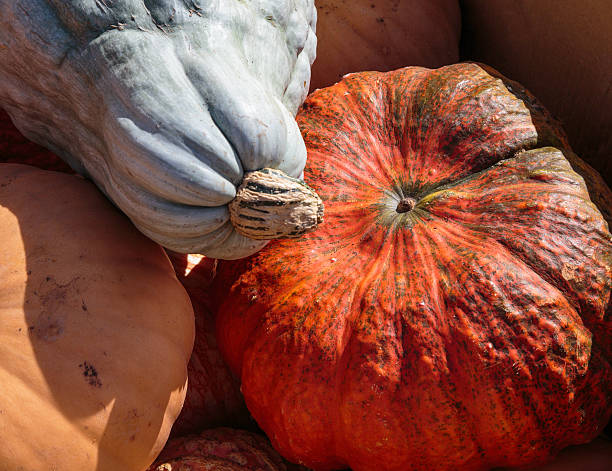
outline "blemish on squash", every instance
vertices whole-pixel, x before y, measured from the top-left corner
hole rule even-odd
[[[41,283],[37,290],[32,293],[38,297],[40,304],[40,313],[29,329],[36,332],[36,338],[49,342],[57,340],[64,332],[66,313],[71,311],[65,307],[79,301],[74,300],[74,293],[78,293],[78,288],[76,287],[77,277],[64,284],[58,284],[56,280],[51,275],[47,275]]]
[[[63,319],[61,318],[53,318],[51,315],[47,316],[41,315],[37,321],[38,327],[36,331],[36,334],[39,339],[51,342],[56,340],[63,334],[64,330]]]
[[[576,275],[577,267],[565,264],[562,268],[561,274],[563,278],[567,281],[571,281],[576,279],[579,277]]]
[[[89,385],[99,388],[103,385],[102,384],[98,376],[98,372],[94,366],[86,361],[85,361],[78,366],[82,369],[82,373]]]

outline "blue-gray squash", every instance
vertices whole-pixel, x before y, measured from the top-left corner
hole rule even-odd
[[[25,136],[55,151],[80,173],[91,178],[146,236],[178,252],[196,252],[218,258],[240,258],[259,250],[272,237],[295,236],[313,228],[321,218],[320,199],[300,181],[307,154],[294,117],[307,92],[316,48],[314,0],[0,0],[0,104]],[[279,171],[264,171],[265,178],[278,177],[271,187],[250,183],[250,191],[244,202],[236,192],[246,174],[268,168]],[[252,222],[245,225],[240,208],[259,211],[259,217],[246,216]],[[302,207],[294,197],[285,205],[284,194],[305,194]],[[288,216],[286,206],[298,206],[297,215]],[[231,222],[241,220],[238,226],[247,227],[246,233]],[[281,215],[275,216],[277,207],[285,207]],[[230,214],[228,202],[238,209]],[[259,204],[258,195],[263,194],[265,202]],[[269,201],[270,193],[277,195],[275,201]]]

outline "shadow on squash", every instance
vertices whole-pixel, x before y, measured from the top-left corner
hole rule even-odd
[[[0,109],[0,163],[20,163],[35,166],[42,169],[68,173],[75,173],[72,169],[54,153],[47,149],[26,139],[17,129],[13,124],[10,117],[4,110]]]
[[[4,341],[0,347],[3,363],[0,380],[5,372],[10,380],[8,392],[0,401],[9,404],[0,418],[3,439],[0,461],[13,469],[35,470],[58,469],[69,471],[131,469],[135,471],[145,469],[162,447],[183,402],[187,364],[193,340],[193,319],[186,293],[180,286],[161,248],[144,237],[103,196],[92,184],[76,176],[34,170],[30,167],[1,164],[0,197],[2,258],[9,270],[3,270],[2,310]]]
[[[612,462],[612,443],[611,439],[605,437],[601,437],[586,445],[568,447],[560,452],[556,459],[552,462],[547,464],[520,468],[521,471],[608,471]],[[497,469],[497,471],[520,471],[516,469]]]
[[[177,277],[189,294],[194,309],[196,330],[194,347],[188,367],[189,384],[183,408],[172,429],[171,438],[197,433],[205,429],[227,426],[254,431],[258,428],[247,410],[240,390],[240,382],[232,373],[222,357],[217,345],[215,334],[215,323],[211,305],[212,294],[210,288],[216,269],[216,260],[195,254],[191,255],[181,254],[166,250],[175,269]]]

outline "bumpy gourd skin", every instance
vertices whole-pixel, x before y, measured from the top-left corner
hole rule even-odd
[[[220,258],[238,258],[259,250],[267,241],[255,241],[235,233],[226,206],[233,198],[244,171],[275,167],[296,178],[301,175],[307,155],[294,116],[307,92],[316,45],[315,29],[316,13],[313,0],[50,0],[0,0],[0,106],[6,109],[22,133],[58,153],[81,173],[89,176],[128,215],[141,231],[166,247],[182,252],[197,252]]]
[[[283,456],[319,471],[350,468],[354,471],[486,471],[502,466],[514,467],[546,461],[567,445],[587,442],[601,432],[612,411],[611,327],[609,302],[612,285],[612,239],[607,222],[591,200],[584,180],[575,170],[591,177],[541,108],[526,92],[473,64],[457,64],[434,70],[410,67],[387,73],[367,72],[349,75],[336,85],[310,94],[297,117],[309,152],[305,178],[326,203],[326,222],[315,232],[292,242],[277,241],[248,259],[218,264],[213,288],[220,303],[217,312],[217,341],[231,368],[240,376],[245,400],[252,415]],[[610,201],[602,190],[599,202]]]
[[[156,462],[147,471],[287,471],[287,467],[279,455],[274,450],[263,436],[248,431],[225,428],[207,429],[197,435],[187,435],[169,441]]]

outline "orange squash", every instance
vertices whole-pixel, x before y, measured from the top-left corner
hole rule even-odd
[[[274,242],[251,258],[218,265],[215,292],[221,302],[217,314],[218,343],[233,370],[240,375],[245,400],[255,419],[284,457],[319,470],[351,468],[355,471],[485,470],[545,462],[568,445],[588,442],[600,433],[612,413],[609,303],[612,284],[612,236],[602,214],[591,201],[583,178],[573,170],[581,164],[544,110],[510,82],[503,82],[477,64],[459,64],[432,70],[413,66],[387,73],[353,73],[334,86],[317,91],[308,98],[297,117],[309,152],[305,180],[317,190],[326,204],[326,222],[314,233],[292,242]]]
[[[187,294],[176,278],[172,267],[162,248],[139,233],[125,216],[118,212],[91,183],[79,177],[16,164],[0,164],[0,436],[0,466],[2,470],[39,471],[46,470],[79,471],[142,471],[151,464],[163,446],[183,403],[187,378],[187,367],[194,336],[193,311]]]

